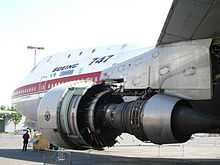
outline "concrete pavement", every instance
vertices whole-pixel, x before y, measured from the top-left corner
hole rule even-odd
[[[35,152],[31,150],[25,152],[21,152],[22,140],[21,136],[15,135],[10,135],[0,134],[0,165],[41,165],[45,163],[43,162],[49,160],[53,162],[53,163],[69,165],[69,164],[76,165],[140,165],[144,165],[148,164],[153,165],[187,165],[191,164],[196,165],[220,165],[220,154],[215,152],[220,152],[220,148],[218,145],[218,138],[211,142],[206,140],[203,143],[207,145],[196,145],[196,141],[192,143],[185,144],[184,146],[179,145],[167,146],[156,146],[150,144],[146,146],[120,146],[109,148],[103,151],[96,151],[92,150],[82,151],[64,151],[65,155],[65,159],[60,153],[54,151],[52,152]],[[198,139],[197,141],[201,143]],[[184,150],[184,155],[182,154]]]

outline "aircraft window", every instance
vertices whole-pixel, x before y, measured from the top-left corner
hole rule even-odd
[[[52,56],[49,56],[46,62],[49,62],[52,58]]]
[[[38,64],[34,66],[31,71],[32,72],[37,68]]]
[[[93,53],[97,50],[93,49],[92,52]]]
[[[83,54],[83,52],[82,50],[79,54],[79,56]]]
[[[71,56],[71,54],[68,54],[68,58],[72,57]]]
[[[121,47],[122,50],[124,48],[127,47],[127,44],[123,44]]]

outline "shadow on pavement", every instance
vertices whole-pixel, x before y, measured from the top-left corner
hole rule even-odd
[[[220,165],[220,159],[179,159],[157,158],[145,158],[123,157],[117,156],[103,155],[99,155],[86,153],[72,152],[68,152],[70,163],[76,165],[128,165],[144,165],[148,164],[153,165],[191,165],[189,164],[198,165]],[[1,157],[20,160],[38,162],[44,162],[45,159],[48,159],[53,158],[54,154],[56,156],[57,152],[54,151],[50,152],[43,151],[37,152],[30,150],[26,152],[23,152],[19,149],[0,149],[0,157]]]
[[[24,160],[27,161],[42,162],[43,157],[43,153],[45,152],[34,152],[31,150],[26,151],[28,152],[22,152],[22,150],[20,149],[0,149],[0,157],[2,157],[12,159]]]

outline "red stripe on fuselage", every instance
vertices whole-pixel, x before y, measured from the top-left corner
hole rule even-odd
[[[100,78],[101,72],[92,72],[94,73],[90,73],[77,75],[66,77],[65,77],[54,79],[49,80],[35,83],[23,86],[16,89],[13,93],[13,98],[27,95],[31,95],[32,94],[44,92],[60,84],[72,81],[79,80],[87,80],[89,79],[95,82],[99,82],[100,80]]]

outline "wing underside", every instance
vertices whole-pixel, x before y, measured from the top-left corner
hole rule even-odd
[[[212,38],[220,37],[220,0],[174,0],[166,20],[156,46],[170,43],[197,39]]]

